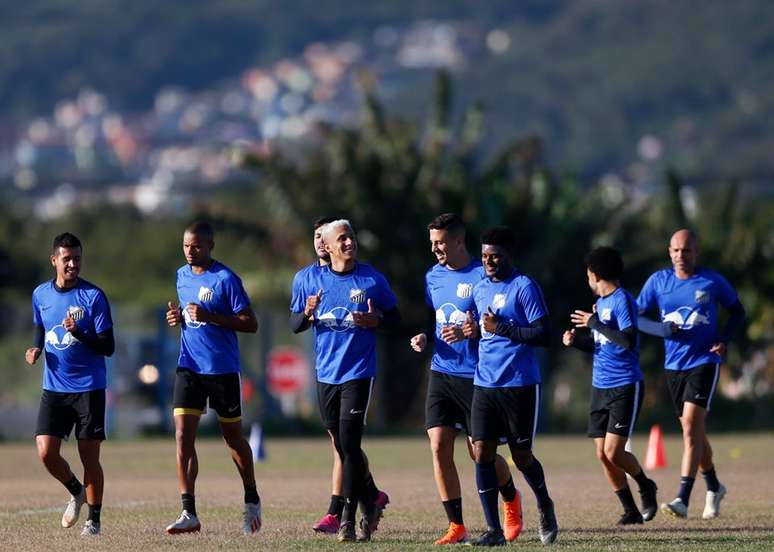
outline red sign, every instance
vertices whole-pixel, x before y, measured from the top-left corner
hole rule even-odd
[[[296,393],[303,390],[307,384],[309,376],[309,369],[305,353],[296,348],[284,346],[274,347],[269,353],[267,365],[267,383],[269,390],[272,394],[279,395]]]

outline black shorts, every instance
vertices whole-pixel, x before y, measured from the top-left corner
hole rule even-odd
[[[600,388],[592,387],[589,411],[588,436],[592,438],[604,437],[606,433],[610,433],[626,437],[630,437],[640,411],[644,392],[644,385],[641,381],[622,386],[610,388]]]
[[[425,411],[426,417],[426,429],[437,427],[449,427],[459,429],[463,429],[470,435],[471,421],[471,406],[473,398],[473,379],[456,376],[431,370],[428,383]]]
[[[474,442],[484,440],[502,442],[503,435],[511,447],[523,450],[531,450],[535,436],[538,418],[540,386],[535,384],[526,386],[498,388],[490,388],[474,386],[474,391],[471,410],[472,437]]]
[[[106,393],[103,389],[83,392],[67,393],[44,390],[41,398],[36,427],[36,435],[44,435],[57,437],[63,439],[67,438],[75,426],[75,435],[78,440],[106,440],[105,426]]]
[[[341,384],[330,384],[318,382],[317,387],[318,402],[322,421],[327,430],[338,430],[340,421],[344,420],[359,421],[364,425],[370,400],[374,378],[361,379],[351,380]]]
[[[174,415],[192,415],[201,416],[206,410],[207,403],[217,413],[219,421],[223,423],[241,422],[241,385],[239,373],[208,375],[195,373],[188,369],[179,367],[176,372],[173,396],[173,403]]]
[[[704,408],[709,412],[711,400],[715,390],[719,374],[719,364],[703,364],[685,371],[666,370],[667,383],[678,418],[682,416],[684,402],[693,403]]]

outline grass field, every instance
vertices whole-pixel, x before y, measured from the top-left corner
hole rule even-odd
[[[179,500],[174,473],[174,445],[172,438],[158,441],[107,442],[102,450],[106,482],[101,537],[90,542],[79,537],[82,522],[70,530],[59,528],[60,513],[68,497],[63,487],[48,476],[37,459],[33,442],[0,445],[0,550],[218,550],[326,550],[369,547],[375,550],[395,551],[432,549],[431,542],[445,530],[446,520],[435,489],[426,440],[419,438],[364,439],[378,485],[389,493],[392,501],[371,544],[338,545],[332,536],[315,535],[309,527],[326,509],[330,493],[330,451],[325,439],[267,441],[268,460],[255,467],[264,509],[264,528],[256,538],[240,535],[241,487],[236,471],[220,440],[201,440],[198,445],[200,469],[197,491],[197,509],[204,528],[199,535],[167,536],[162,529],[179,514]],[[700,519],[705,490],[703,481],[697,480],[689,520],[674,520],[660,514],[643,528],[615,528],[619,507],[601,472],[588,439],[571,437],[539,437],[535,454],[543,461],[561,529],[555,548],[577,550],[719,551],[774,550],[774,435],[748,434],[741,436],[724,435],[712,438],[719,476],[729,490],[720,518],[708,522]],[[475,487],[472,465],[459,439],[457,461],[463,482],[466,525],[476,534],[483,529],[483,519]],[[677,488],[680,444],[676,435],[665,439],[669,467],[652,473],[660,488],[659,501],[673,498]],[[511,547],[543,549],[537,537],[534,497],[519,473],[514,480],[525,496],[525,532]],[[73,443],[63,447],[72,466],[78,466]],[[635,439],[635,453],[644,458],[645,435]]]

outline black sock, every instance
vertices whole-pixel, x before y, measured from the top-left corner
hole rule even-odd
[[[63,484],[67,489],[71,495],[76,496],[80,494],[84,486],[80,483],[74,474],[71,479]]]
[[[345,498],[346,502],[343,511],[343,517],[342,521],[347,522],[355,523],[358,503],[357,501],[353,501],[349,498]]]
[[[452,499],[442,502],[447,515],[447,517],[450,523],[455,523],[463,526],[462,501],[461,496],[460,498]]]
[[[260,502],[259,496],[257,492],[256,486],[254,483],[251,485],[246,485],[244,488],[244,502],[249,503],[256,504]]]
[[[346,501],[344,497],[339,495],[331,495],[331,499],[328,511],[327,512],[328,514],[337,516],[340,520],[342,519],[343,511]]]
[[[88,520],[91,520],[95,524],[100,525],[101,504],[91,505],[93,504],[88,504],[89,513],[88,514]]]
[[[702,472],[708,491],[717,492],[720,484],[717,478],[716,473],[714,467],[706,472]]]
[[[615,492],[624,509],[626,513],[635,512],[639,512],[633,497],[629,485]]]
[[[528,466],[523,469],[519,468],[533,491],[537,499],[538,505],[541,509],[548,506],[551,502],[545,482],[544,472],[542,466],[537,458],[533,457],[532,461]]]
[[[182,509],[187,511],[191,516],[196,516],[195,498],[194,495],[185,493],[181,495],[182,503]]]
[[[649,484],[649,480],[646,475],[642,468],[639,473],[633,476],[633,478],[637,483],[641,490],[646,489]]]
[[[375,484],[374,479],[370,471],[366,476],[364,484],[363,496],[362,498],[365,503],[369,504],[376,500],[379,490]]]
[[[508,482],[503,485],[499,487],[499,491],[505,502],[510,502],[514,500],[516,496],[516,489],[512,477],[509,478]]]
[[[499,517],[498,504],[498,491],[496,471],[494,461],[486,463],[475,463],[476,480],[480,499],[487,524],[490,529],[502,530]]]
[[[691,494],[695,479],[691,477],[683,476],[680,480],[680,488],[678,494],[678,496],[682,501],[686,507],[689,505],[690,496]]]

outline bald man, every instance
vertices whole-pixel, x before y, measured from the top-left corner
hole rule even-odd
[[[697,237],[691,230],[681,229],[674,233],[669,244],[669,254],[673,267],[655,272],[646,282],[637,300],[640,315],[639,327],[642,332],[664,337],[667,382],[682,429],[684,446],[679,492],[674,500],[661,506],[663,512],[678,518],[687,518],[690,496],[697,471],[700,467],[707,486],[703,519],[712,519],[719,515],[720,503],[726,493],[726,488],[718,481],[713,461],[712,449],[706,435],[705,421],[718,380],[720,363],[732,336],[744,323],[745,312],[734,289],[720,274],[697,265],[699,249]],[[731,314],[723,331],[718,331],[718,303]],[[658,309],[659,323],[641,316],[651,309]]]

